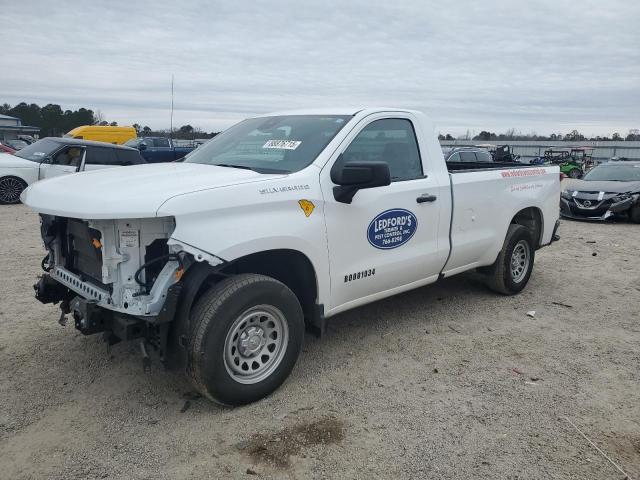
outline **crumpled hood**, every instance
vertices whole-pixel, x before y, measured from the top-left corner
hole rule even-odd
[[[617,193],[636,192],[640,191],[640,182],[636,181],[632,182],[606,181],[596,181],[574,180],[566,190],[582,192],[594,192]]]
[[[155,216],[158,209],[164,202],[173,197],[198,191],[251,182],[258,182],[282,177],[283,175],[260,174],[255,171],[190,163],[176,162],[112,168],[57,177],[35,183],[24,191],[21,197],[23,203],[40,213],[69,217],[89,219],[140,218]]]
[[[0,153],[0,168],[8,167],[15,168],[38,168],[40,163],[27,160],[8,153]]]

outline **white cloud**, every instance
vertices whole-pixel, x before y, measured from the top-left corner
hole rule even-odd
[[[640,4],[626,1],[533,1],[399,1],[395,2],[349,1],[298,2],[290,1],[218,2],[70,2],[0,0],[3,17],[2,39],[4,59],[13,66],[0,74],[0,102],[60,103],[64,108],[83,106],[101,110],[106,118],[123,124],[136,122],[158,128],[169,127],[170,77],[175,74],[176,92],[174,125],[191,124],[207,130],[219,130],[250,114],[292,108],[334,105],[395,105],[426,110],[441,130],[457,133],[467,129],[518,130],[543,133],[581,128],[585,133],[606,133],[640,126],[640,30],[636,26]]]

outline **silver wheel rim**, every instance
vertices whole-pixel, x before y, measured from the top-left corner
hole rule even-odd
[[[4,178],[0,180],[0,200],[6,203],[14,203],[18,201],[23,190],[23,184],[18,180],[14,178]]]
[[[225,367],[230,376],[236,381],[243,384],[255,384],[270,376],[280,364],[285,354],[288,343],[288,326],[284,314],[276,307],[269,305],[259,305],[251,308],[242,313],[232,324],[226,336],[223,355]]]
[[[530,259],[530,248],[528,243],[524,240],[520,240],[514,248],[511,258],[511,277],[514,282],[517,283],[521,282],[525,276],[528,270]]]

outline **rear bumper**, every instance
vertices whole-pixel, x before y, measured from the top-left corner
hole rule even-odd
[[[540,248],[551,245],[552,243],[560,240],[560,235],[559,237],[558,230],[560,225],[560,221],[558,218],[555,223],[549,243],[545,244],[540,244],[539,248]]]

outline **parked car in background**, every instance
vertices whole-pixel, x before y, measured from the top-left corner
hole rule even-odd
[[[19,139],[10,139],[4,141],[4,144],[17,151],[21,150],[29,145],[26,141]]]
[[[479,148],[486,149],[490,153],[492,157],[495,162],[517,162],[520,157],[513,152],[513,148],[509,145],[481,144],[475,146]]]
[[[116,126],[85,125],[77,127],[68,132],[64,137],[95,141],[121,145],[132,139],[136,138],[137,133],[134,127]]]
[[[12,154],[16,152],[16,150],[2,143],[0,143],[0,153],[7,153]]]
[[[575,180],[561,193],[560,206],[560,214],[565,217],[576,219],[601,220],[617,217],[627,218],[636,223],[640,223],[640,161],[625,161],[621,162],[611,161],[599,165],[590,170],[582,180]]]
[[[37,138],[32,137],[34,136],[23,134],[17,135],[18,140],[22,140],[28,144],[31,144],[36,142],[37,140]]]
[[[9,204],[18,203],[22,192],[29,185],[39,180],[67,174],[117,166],[135,165],[145,163],[137,150],[128,147],[111,145],[102,143],[63,138],[48,137],[40,140],[24,148],[12,155],[5,153],[0,153],[0,204]]]
[[[182,158],[196,148],[196,146],[177,146],[172,139],[163,137],[142,137],[128,141],[125,145],[138,149],[145,160],[150,163],[171,162]]]
[[[455,147],[445,152],[445,161],[448,163],[493,163],[493,156],[485,148],[473,147]]]

